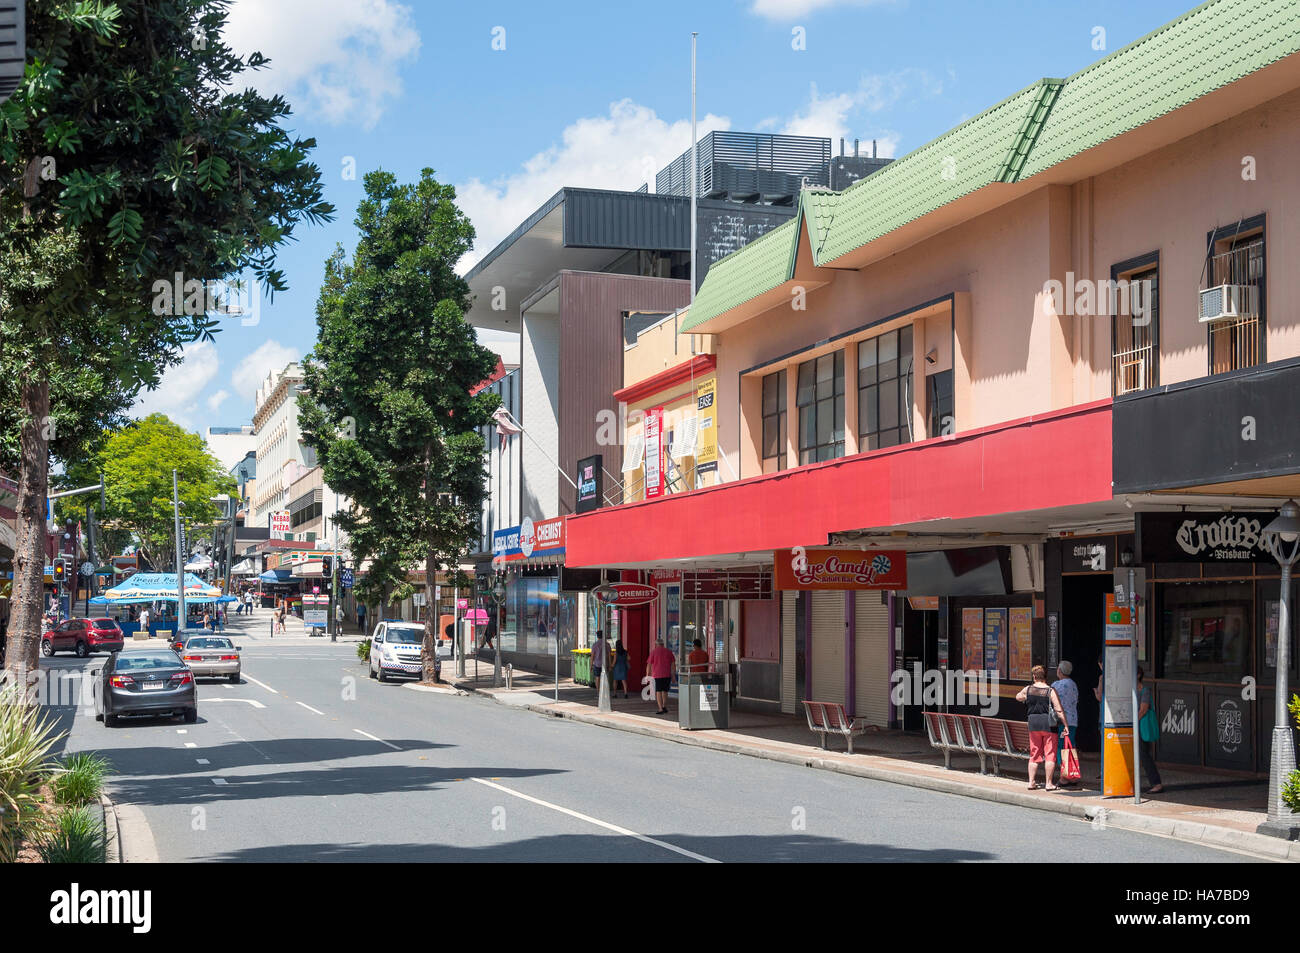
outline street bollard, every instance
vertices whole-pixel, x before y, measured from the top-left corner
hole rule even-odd
[[[275,628],[275,621],[273,617],[270,623],[270,635],[273,640]]]

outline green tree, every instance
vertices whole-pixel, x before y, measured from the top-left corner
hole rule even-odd
[[[328,261],[317,309],[318,342],[304,363],[304,394],[300,396],[300,427],[307,442],[316,448],[326,484],[352,499],[351,510],[338,521],[349,532],[354,549],[380,559],[386,571],[404,569],[417,559],[424,562],[427,615],[424,640],[424,676],[432,680],[436,631],[433,590],[438,570],[459,574],[459,564],[478,528],[485,487],[482,438],[478,429],[489,422],[499,400],[493,393],[469,393],[495,369],[495,354],[479,345],[463,315],[469,301],[467,283],[454,272],[457,261],[472,247],[474,228],[456,205],[454,189],[435,180],[429,168],[414,185],[399,185],[389,172],[368,173],[355,223],[361,236],[350,264],[339,249]]]
[[[171,571],[175,563],[174,511],[172,501],[174,468],[183,519],[193,526],[211,526],[220,514],[210,497],[235,491],[235,482],[197,434],[187,431],[162,414],[153,414],[106,437],[101,451],[70,482],[91,478],[90,473],[104,473],[106,510],[99,518],[107,530],[136,542],[148,563],[160,571]],[[96,506],[98,496],[70,498],[62,512],[76,519],[83,519],[87,502]]]
[[[271,293],[285,287],[275,256],[299,223],[331,219],[334,208],[322,200],[319,170],[307,160],[315,141],[292,138],[281,125],[291,111],[282,97],[261,97],[240,75],[269,63],[260,53],[239,57],[222,40],[228,0],[27,0],[28,67],[21,86],[0,109],[0,409],[0,464],[17,459],[20,485],[19,526],[7,676],[25,682],[36,666],[44,557],[43,516],[51,449],[66,462],[92,446],[93,436],[116,424],[142,387],[156,387],[164,368],[180,359],[183,345],[219,331],[222,300],[215,300],[216,281],[248,279]]]

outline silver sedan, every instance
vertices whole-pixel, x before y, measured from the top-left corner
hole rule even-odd
[[[232,682],[239,683],[241,676],[241,647],[234,645],[229,638],[218,636],[191,636],[185,642],[180,652],[181,661],[189,668],[195,677],[228,677]]]

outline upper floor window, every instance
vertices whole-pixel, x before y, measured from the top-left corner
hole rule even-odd
[[[1265,240],[1263,215],[1210,233],[1200,301],[1200,321],[1208,326],[1208,373],[1217,374],[1258,365],[1266,361],[1265,336]]]
[[[860,342],[858,346],[859,449],[863,451],[878,449],[910,442],[914,439],[912,411],[913,401],[913,330],[910,325]]]
[[[1158,252],[1112,266],[1111,270],[1112,358],[1112,387],[1114,396],[1158,386],[1159,328]]]
[[[844,455],[844,352],[840,350],[800,364],[798,369],[797,390],[797,404],[799,416],[799,447],[801,464],[838,458]]]
[[[785,369],[764,376],[762,380],[762,460],[764,473],[777,472],[786,469],[787,423],[787,401],[786,397],[787,377]]]

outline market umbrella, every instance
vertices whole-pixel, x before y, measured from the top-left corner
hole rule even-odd
[[[120,584],[104,591],[105,604],[123,604],[136,602],[177,601],[176,573],[135,573]],[[184,577],[184,593],[187,599],[198,597],[216,597],[222,595],[221,590],[204,582],[192,573],[186,573]]]

